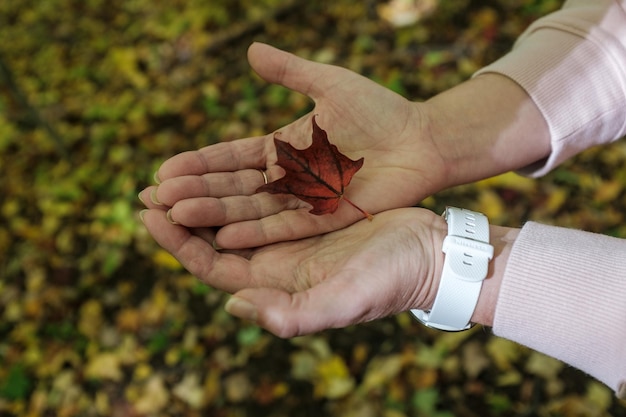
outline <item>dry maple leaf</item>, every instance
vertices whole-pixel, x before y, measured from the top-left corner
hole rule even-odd
[[[372,216],[344,197],[344,191],[355,173],[363,166],[364,158],[355,161],[342,154],[334,145],[329,142],[326,132],[318,126],[313,115],[312,122],[313,129],[312,136],[312,143],[308,148],[300,150],[274,136],[274,142],[277,152],[278,159],[277,164],[286,171],[286,175],[278,180],[260,187],[257,192],[267,192],[277,194],[291,194],[313,206],[309,213],[318,215],[334,213],[338,207],[339,201],[343,199],[362,213],[367,218],[371,220]]]

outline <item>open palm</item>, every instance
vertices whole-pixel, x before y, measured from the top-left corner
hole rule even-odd
[[[235,298],[255,306],[254,320],[261,326],[282,337],[289,337],[331,328],[337,328],[372,320],[415,308],[426,308],[433,299],[433,278],[439,275],[438,249],[448,229],[442,217],[423,209],[408,208],[382,212],[371,222],[364,220],[345,229],[293,242],[282,242],[255,249],[231,251],[216,251],[212,245],[212,229],[201,229],[194,232],[185,227],[171,224],[162,210],[149,210],[143,213],[144,223],[157,242],[176,257],[189,271],[208,285],[235,294]],[[231,313],[252,319],[250,312],[241,315],[242,310],[235,308]]]
[[[311,113],[280,129],[281,137],[297,148],[307,147],[311,140],[311,116],[317,114],[317,121],[340,151],[353,159],[365,157],[364,167],[354,176],[345,196],[369,213],[376,213],[393,208],[410,206],[438,189],[435,179],[441,177],[441,158],[427,133],[419,103],[414,103],[362,76],[343,68],[311,62],[263,44],[253,44],[249,50],[249,61],[257,73],[269,82],[280,84],[309,96],[316,104]],[[189,227],[221,227],[216,236],[217,245],[227,248],[246,248],[315,235],[342,228],[362,218],[362,214],[347,204],[340,204],[339,209],[331,215],[316,216],[309,213],[309,206],[292,196],[254,192],[265,181],[258,169],[264,170],[270,182],[279,178],[284,174],[276,162],[276,154],[271,133],[265,136],[248,138],[214,145],[177,155],[164,162],[157,174],[162,183],[156,188],[151,187],[143,191],[142,198],[150,208],[170,208],[170,220]]]

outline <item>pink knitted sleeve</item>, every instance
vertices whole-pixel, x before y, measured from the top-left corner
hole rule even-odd
[[[513,248],[502,284],[494,319],[494,333],[557,358],[590,374],[615,389],[620,397],[626,398],[626,241],[596,234],[529,223],[522,230]],[[522,173],[531,176],[541,176],[575,154],[590,147],[615,141],[626,134],[626,0],[568,0],[562,9],[533,23],[519,39],[510,53],[477,73],[494,72],[508,76],[522,86],[539,108],[547,122],[551,135],[551,154],[545,159],[525,168]]]
[[[522,344],[556,358],[588,373],[617,391],[620,397],[626,398],[626,240],[587,232],[543,225],[530,222],[523,227],[514,245],[508,261],[496,307],[493,330],[495,334]]]
[[[508,76],[524,88],[542,112],[550,128],[552,150],[548,158],[522,170],[523,174],[536,177],[543,175],[568,158],[594,145],[605,144],[620,138],[626,134],[626,1],[604,0],[570,0],[565,3],[562,9],[534,22],[517,41],[512,51],[499,60],[475,73],[495,72]]]

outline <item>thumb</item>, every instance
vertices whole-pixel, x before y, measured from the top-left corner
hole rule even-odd
[[[241,318],[252,321],[276,335],[285,338],[312,333],[326,329],[343,327],[363,321],[364,313],[368,310],[366,305],[352,292],[348,295],[341,291],[327,291],[322,284],[308,290],[291,294],[282,290],[267,288],[244,289],[233,295],[227,302],[224,308],[228,313]],[[350,300],[345,299],[350,296]]]
[[[322,86],[318,85],[318,81],[322,81],[326,78],[322,74],[326,73],[334,67],[328,65],[317,63],[298,57],[295,55],[262,43],[255,42],[248,48],[248,60],[251,66],[257,74],[265,80],[271,83],[278,84],[306,95],[314,99],[320,96],[324,89]]]

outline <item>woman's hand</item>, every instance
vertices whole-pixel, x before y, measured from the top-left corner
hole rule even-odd
[[[373,214],[389,209],[414,205],[423,198],[442,188],[439,182],[445,177],[441,158],[427,131],[420,104],[412,102],[362,76],[343,68],[311,62],[263,44],[255,43],[249,49],[249,62],[258,74],[269,82],[277,83],[309,96],[316,103],[313,112],[280,129],[281,138],[298,148],[308,147],[311,140],[311,116],[317,114],[317,123],[328,133],[330,140],[343,153],[353,159],[365,157],[364,167],[354,176],[345,196],[363,209]],[[213,145],[177,155],[164,162],[156,174],[161,185],[143,190],[141,197],[148,207],[166,209],[171,221],[190,227],[221,227],[216,236],[217,246],[231,249],[256,247],[275,242],[298,239],[340,229],[359,220],[363,215],[349,205],[342,203],[333,215],[316,216],[309,213],[309,206],[293,196],[254,193],[265,181],[262,169],[270,182],[283,176],[283,171],[276,163],[277,158],[272,134]]]
[[[447,231],[447,225],[442,217],[424,209],[408,208],[379,213],[371,222],[364,220],[345,229],[297,241],[279,243],[255,249],[232,251],[216,251],[212,245],[214,235],[211,229],[198,229],[193,232],[185,227],[171,224],[167,219],[165,211],[153,209],[142,212],[142,218],[148,230],[162,247],[170,252],[193,274],[206,284],[234,294],[225,307],[231,314],[253,321],[282,338],[310,333],[329,328],[337,328],[381,318],[414,308],[429,308],[434,300],[443,260],[441,245]]]

